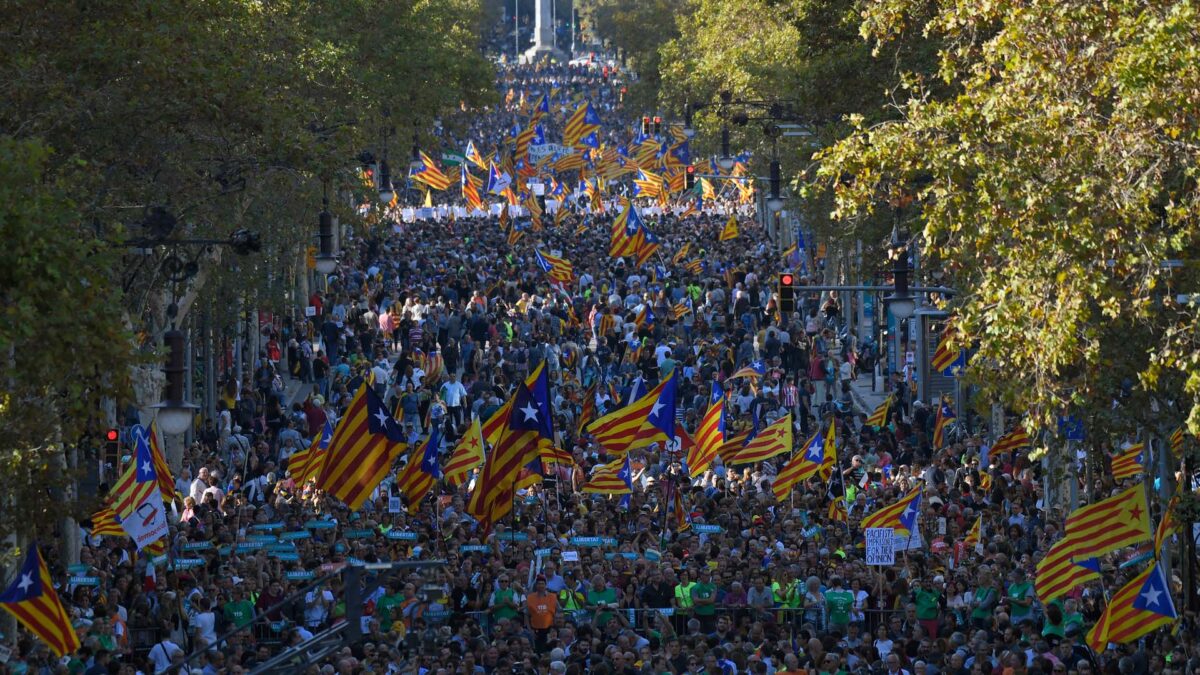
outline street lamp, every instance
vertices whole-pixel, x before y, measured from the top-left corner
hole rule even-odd
[[[163,401],[153,406],[157,411],[156,420],[159,427],[166,434],[176,435],[183,434],[191,428],[193,418],[198,407],[184,401],[185,350],[183,333],[175,328],[164,333],[163,344],[168,350],[167,362],[163,370],[166,375],[166,382]]]
[[[721,144],[720,155],[718,158],[718,164],[723,171],[728,171],[732,169],[735,163],[734,159],[730,153],[730,133],[727,126],[722,126],[721,133]]]
[[[911,318],[915,311],[916,303],[909,291],[907,262],[905,260],[906,247],[894,241],[894,245],[890,249],[890,254],[893,260],[893,267],[894,291],[885,298],[890,313],[899,323]]]
[[[386,157],[380,161],[380,174],[379,193],[380,201],[384,204],[390,204],[395,196],[391,179],[390,170]]]
[[[319,229],[318,233],[319,251],[316,257],[315,268],[320,274],[327,275],[335,271],[337,264],[337,257],[334,251],[333,239],[334,237],[332,216],[328,210],[328,199],[327,194],[323,199],[323,208],[319,215]]]
[[[769,171],[769,194],[766,200],[767,209],[772,213],[778,213],[784,208],[784,199],[781,192],[781,169],[779,161],[774,159],[770,162]]]

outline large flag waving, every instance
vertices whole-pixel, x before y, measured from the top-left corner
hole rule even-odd
[[[1111,475],[1115,480],[1119,480],[1141,476],[1145,473],[1145,462],[1144,443],[1137,443],[1111,459]]]
[[[807,442],[802,451],[797,453],[780,471],[772,483],[772,491],[778,501],[782,501],[791,493],[795,485],[820,473],[823,479],[828,479],[836,462],[835,421],[831,419],[828,433],[818,430]]]
[[[484,460],[482,428],[479,419],[475,417],[467,431],[459,441],[450,458],[443,470],[446,482],[453,486],[458,486],[465,482],[470,471],[483,464]]]
[[[921,488],[912,490],[892,505],[881,508],[866,516],[861,522],[861,529],[878,528],[892,528],[895,534],[905,536],[910,535],[915,526],[920,507],[922,493]]]
[[[390,470],[397,457],[405,447],[401,426],[386,409],[384,402],[365,381],[352,399],[343,417],[334,431],[317,484],[322,489],[346,503],[353,512],[358,510]]]
[[[173,501],[175,490],[174,483],[162,452],[157,442],[157,427],[152,423],[147,434],[134,438],[135,456],[139,453],[144,443],[147,447],[151,463],[164,504]],[[112,509],[118,515],[130,513],[135,505],[132,500],[136,497],[141,497],[143,493],[136,490],[134,484],[137,479],[137,473],[132,464],[121,475],[110,491],[113,498]]]
[[[80,643],[67,613],[55,590],[46,564],[35,544],[31,545],[24,562],[9,586],[0,596],[0,605],[11,614],[26,628],[49,646],[58,658],[76,651],[80,647]]]
[[[1150,540],[1151,534],[1148,505],[1144,486],[1139,483],[1115,495],[1096,503],[1080,507],[1068,515],[1066,522],[1066,536],[1075,542],[1075,560],[1099,556],[1128,546]]]
[[[1163,626],[1173,623],[1178,617],[1172,598],[1167,578],[1160,563],[1156,561],[1115,593],[1097,622],[1087,634],[1087,642],[1093,651],[1100,653],[1104,651],[1109,643],[1126,644]]]
[[[132,462],[126,473],[133,472],[133,480],[129,482],[122,479],[121,484],[127,485],[126,492],[117,494],[117,502],[123,506],[115,510],[121,526],[134,541],[138,549],[143,549],[168,534],[168,530],[163,501],[149,441],[146,437],[141,437],[136,440],[136,451]]]
[[[1044,558],[1036,564],[1035,591],[1039,599],[1044,603],[1066,594],[1082,583],[1100,578],[1100,567],[1098,558],[1077,557],[1075,553],[1075,543],[1068,537],[1063,537],[1051,547]]]
[[[511,510],[511,501],[521,469],[531,465],[540,465],[539,450],[544,445],[553,443],[554,435],[548,378],[544,362],[516,389],[495,449],[487,457],[482,473],[477,481],[468,506],[469,512],[486,523],[493,523]]]
[[[761,431],[741,449],[738,453],[728,464],[732,465],[747,464],[766,460],[792,450],[794,439],[791,414],[787,413]]]
[[[423,183],[433,189],[438,190],[447,190],[451,184],[451,181],[425,152],[421,151],[419,154],[420,160],[420,167],[414,167],[409,176],[414,180]]]
[[[408,463],[396,478],[396,486],[407,498],[409,512],[414,513],[419,510],[421,502],[432,488],[435,482],[442,474],[438,462],[438,455],[441,439],[440,431],[435,424],[420,453],[410,456]]]
[[[621,453],[656,442],[667,443],[673,439],[677,396],[677,375],[680,369],[675,369],[668,377],[645,396],[599,419],[588,426],[587,431],[592,434],[596,441],[610,453]]]
[[[628,453],[624,456],[599,468],[580,490],[585,493],[623,495],[632,493],[632,474]]]

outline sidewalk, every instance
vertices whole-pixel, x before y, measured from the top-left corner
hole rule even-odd
[[[857,410],[869,415],[887,398],[883,390],[884,379],[877,373],[875,379],[875,390],[872,392],[872,375],[868,372],[859,374],[859,378],[851,383],[851,394]]]

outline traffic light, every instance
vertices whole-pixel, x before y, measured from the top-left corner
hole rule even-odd
[[[660,116],[655,116],[653,119],[653,130],[655,135],[659,135],[661,133],[662,117]]]
[[[105,433],[104,453],[103,458],[105,463],[115,467],[120,459],[120,431],[116,428],[110,428]]]
[[[779,306],[781,314],[789,314],[795,311],[795,288],[794,290],[795,279],[794,275],[790,273],[780,273],[778,276],[778,286]]]
[[[643,136],[650,136],[650,118],[647,116],[643,116],[641,122],[641,131]]]
[[[687,165],[685,172],[685,190],[693,190],[696,182],[696,169],[695,165]]]

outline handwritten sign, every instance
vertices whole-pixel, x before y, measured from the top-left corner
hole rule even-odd
[[[892,528],[869,528],[865,530],[866,550],[866,561],[868,565],[883,566],[890,566],[895,564],[895,550],[893,532]]]

